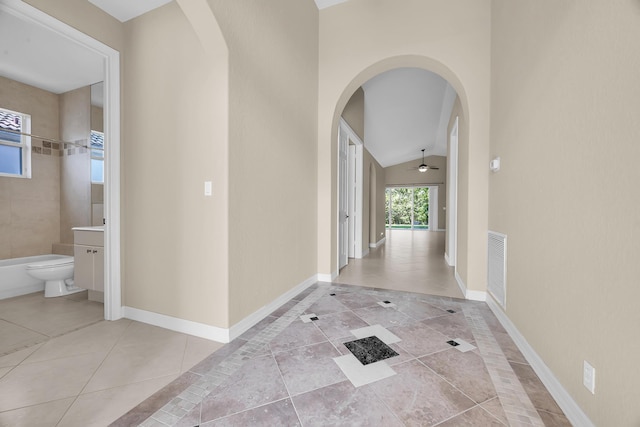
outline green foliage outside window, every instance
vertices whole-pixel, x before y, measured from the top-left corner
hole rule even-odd
[[[386,224],[388,228],[403,228],[408,229],[413,228],[424,229],[428,228],[429,214],[429,189],[426,187],[401,187],[399,188],[389,188],[386,192]]]

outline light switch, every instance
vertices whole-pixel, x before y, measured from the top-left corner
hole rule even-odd
[[[212,182],[210,181],[205,181],[204,184],[204,195],[207,196],[212,196]]]

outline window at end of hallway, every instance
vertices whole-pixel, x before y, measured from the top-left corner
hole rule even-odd
[[[32,120],[29,115],[13,111],[0,108],[0,176],[27,178],[31,178],[31,137],[28,135],[31,131],[30,125]]]

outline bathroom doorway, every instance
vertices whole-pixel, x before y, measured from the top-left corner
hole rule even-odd
[[[104,215],[105,220],[104,237],[105,252],[104,269],[105,273],[104,306],[104,319],[115,320],[122,317],[121,297],[120,244],[120,91],[120,61],[119,52],[60,21],[21,1],[7,0],[0,0],[0,11],[4,19],[15,20],[25,27],[33,24],[40,34],[49,32],[53,37],[25,37],[37,49],[36,43],[46,43],[49,39],[60,38],[70,41],[70,49],[80,51],[85,50],[98,58],[97,66],[102,71],[100,80],[104,82],[104,188]],[[21,78],[19,74],[5,77],[15,80]],[[36,63],[47,62],[47,58],[37,58]],[[61,53],[54,48],[49,48],[50,51]],[[19,53],[28,53],[25,48]],[[36,67],[44,70],[50,67]],[[69,64],[74,64],[74,60],[69,60]],[[16,36],[15,43],[21,39]],[[24,76],[32,73],[25,71]]]

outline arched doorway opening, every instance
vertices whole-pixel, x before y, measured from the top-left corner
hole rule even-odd
[[[450,105],[444,120],[444,133],[446,141],[443,167],[444,177],[437,182],[429,182],[429,187],[434,189],[433,194],[442,193],[442,201],[434,214],[442,217],[442,226],[431,226],[435,229],[445,230],[448,236],[453,229],[453,236],[459,236],[456,230],[458,223],[457,207],[465,207],[465,203],[459,203],[457,194],[455,203],[450,203],[450,192],[446,185],[448,174],[454,173],[457,181],[457,171],[446,170],[451,167],[452,162],[446,160],[451,154],[448,149],[452,126],[456,127],[456,137],[458,127],[466,127],[467,107],[465,90],[455,75],[442,64],[425,57],[408,56],[391,58],[382,61],[369,67],[354,77],[344,90],[336,106],[332,130],[333,140],[337,139],[337,124],[341,119],[344,108],[350,100],[353,93],[373,78],[388,71],[405,68],[415,68],[437,75],[451,86],[456,106]],[[385,185],[384,168],[374,166],[375,161],[364,164],[362,181],[368,186],[364,190],[368,200],[363,200],[363,221],[367,226],[363,231],[363,239],[369,248],[376,249],[385,242],[384,221],[382,231],[380,229],[380,219],[384,219],[384,191],[380,192],[380,187]],[[446,260],[455,260],[455,256],[448,256],[449,252],[454,251],[458,244],[456,239],[445,239],[443,235],[439,262],[448,267]],[[457,297],[462,289],[462,296],[465,296],[465,290],[455,278],[459,277],[451,267],[448,274]],[[335,178],[338,183],[336,195],[336,199],[340,199],[340,173],[337,169]],[[332,247],[337,248],[340,243],[341,235],[335,234],[336,244]],[[339,212],[336,211],[334,220],[339,224]],[[420,183],[406,181],[401,184],[416,185]],[[364,145],[366,150],[368,141],[365,136]],[[369,251],[363,251],[364,256]],[[365,157],[369,154],[365,151]],[[458,165],[457,160],[453,164]]]

